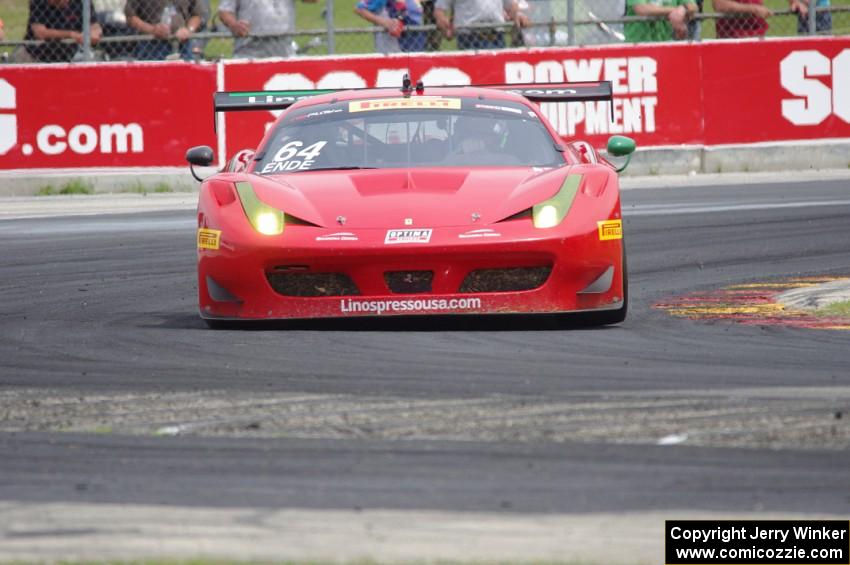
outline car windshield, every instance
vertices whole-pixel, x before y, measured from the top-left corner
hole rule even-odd
[[[266,174],[344,169],[430,167],[513,167],[530,166],[549,167],[564,164],[564,158],[556,147],[557,143],[530,108],[520,103],[508,101],[461,97],[416,96],[351,100],[311,106],[290,111],[278,125],[269,141],[260,152],[255,173]]]

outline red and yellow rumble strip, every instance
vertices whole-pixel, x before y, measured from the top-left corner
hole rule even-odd
[[[664,310],[673,316],[701,320],[724,320],[750,325],[782,325],[792,327],[819,329],[837,329],[850,330],[850,318],[820,315],[811,311],[789,308],[777,301],[777,295],[792,289],[814,286],[844,277],[821,276],[790,279],[782,281],[733,285],[720,290],[703,293],[694,293],[668,301],[656,303],[652,307]]]

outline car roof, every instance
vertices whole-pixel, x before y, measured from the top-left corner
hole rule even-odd
[[[468,98],[485,97],[490,100],[502,100],[516,102],[531,107],[529,101],[521,95],[506,90],[491,88],[471,86],[451,86],[449,87],[426,87],[421,96],[463,97]],[[358,89],[346,90],[313,96],[300,100],[291,106],[292,109],[327,103],[351,100],[382,98],[400,98],[405,97],[400,88],[374,88],[372,89]],[[409,96],[413,98],[420,95],[414,91]]]

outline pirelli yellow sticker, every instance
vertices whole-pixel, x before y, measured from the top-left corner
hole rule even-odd
[[[461,99],[457,98],[429,97],[427,95],[407,98],[390,98],[366,100],[358,100],[349,102],[349,112],[353,113],[360,112],[383,110],[404,109],[461,109]]]
[[[220,246],[220,242],[221,230],[208,229],[204,228],[198,229],[197,242],[198,249],[203,249],[218,250]]]
[[[622,239],[622,220],[618,219],[613,220],[597,221],[599,238],[601,241],[610,240],[617,240]]]

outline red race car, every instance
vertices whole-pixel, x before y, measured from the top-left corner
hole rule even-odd
[[[534,103],[612,100],[611,83],[436,87],[411,86],[407,78],[402,88],[295,92],[216,92],[215,112],[285,109],[254,151],[242,150],[221,171],[204,180],[199,193],[197,245],[200,316],[212,327],[250,320],[368,316],[458,314],[583,313],[595,324],[622,322],[627,312],[627,279],[617,169],[583,141],[563,142]],[[608,154],[628,157],[636,148],[632,139],[616,136],[609,141]],[[213,162],[212,148],[195,147],[186,154],[191,165],[208,166]]]

